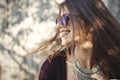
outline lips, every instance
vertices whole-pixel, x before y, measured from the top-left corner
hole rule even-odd
[[[70,30],[66,29],[60,29],[60,33],[65,32],[70,32]]]
[[[63,37],[67,35],[70,31],[71,30],[65,29],[61,29],[60,32],[60,36]]]

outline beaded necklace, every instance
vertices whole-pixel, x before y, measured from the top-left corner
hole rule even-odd
[[[86,69],[80,66],[79,62],[76,60],[75,63],[75,67],[77,75],[78,80],[98,80],[96,78],[92,78],[91,75],[95,74],[100,75],[102,72],[99,66],[96,67],[91,69],[91,70]]]

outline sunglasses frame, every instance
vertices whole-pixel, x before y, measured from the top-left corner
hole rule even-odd
[[[65,14],[63,15],[59,18],[56,19],[56,24],[58,24],[60,22],[64,28],[65,27],[67,26],[70,19],[70,17],[74,16],[75,17],[80,17],[80,15],[71,15]]]

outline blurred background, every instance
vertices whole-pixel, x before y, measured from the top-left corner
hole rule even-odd
[[[32,51],[33,49],[39,45],[42,41],[50,39],[54,34],[56,32],[55,25],[55,21],[56,15],[58,12],[58,4],[64,0],[0,0],[0,80],[37,80],[39,71],[42,64],[45,58],[45,56],[40,57],[36,54],[28,55],[28,52]],[[120,0],[103,0],[108,9],[109,9],[119,22],[120,22]]]

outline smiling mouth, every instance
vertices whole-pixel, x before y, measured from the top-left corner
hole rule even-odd
[[[69,33],[71,31],[69,30],[61,30],[60,33],[66,32]]]
[[[63,37],[69,34],[70,32],[70,30],[65,28],[61,28],[59,29],[60,31],[60,37]]]
[[[67,33],[68,35],[70,31],[62,31],[61,33],[60,31],[60,36],[63,37],[67,35]]]

